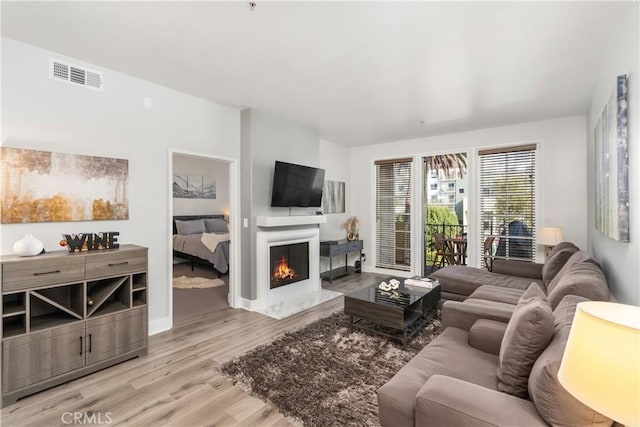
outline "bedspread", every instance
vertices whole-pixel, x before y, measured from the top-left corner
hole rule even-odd
[[[209,250],[202,241],[202,234],[192,234],[188,235],[173,235],[173,250],[195,256],[208,261],[213,265],[213,267],[221,273],[227,273],[229,265],[229,245],[228,234],[226,234],[227,239],[219,242],[216,246],[214,251]]]

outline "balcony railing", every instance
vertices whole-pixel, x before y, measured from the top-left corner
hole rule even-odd
[[[443,234],[445,238],[452,238],[458,236],[466,237],[468,226],[460,224],[459,225],[455,225],[443,223],[439,224],[433,223],[427,223],[425,226],[425,262],[424,273],[428,275],[431,271],[431,267],[436,256],[436,252],[434,235],[438,233]]]

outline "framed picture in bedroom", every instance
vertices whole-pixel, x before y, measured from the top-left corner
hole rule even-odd
[[[2,171],[2,188],[0,206],[0,213],[3,224],[105,220],[124,220],[129,218],[128,201],[128,160],[121,159],[6,147],[0,147],[0,167]]]
[[[595,171],[596,186],[595,197],[595,227],[604,234],[620,242],[629,242],[629,223],[628,140],[628,120],[627,105],[628,75],[621,75],[617,77],[616,85],[596,124],[594,131]]]
[[[173,198],[200,199],[216,199],[217,195],[216,190],[216,182],[215,178],[208,176],[197,175],[182,173],[175,173],[173,176]]]

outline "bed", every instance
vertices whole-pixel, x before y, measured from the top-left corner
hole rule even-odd
[[[173,216],[173,255],[178,258],[190,260],[192,269],[196,263],[213,268],[219,276],[228,272],[229,266],[229,247],[228,228],[223,214],[208,215]]]

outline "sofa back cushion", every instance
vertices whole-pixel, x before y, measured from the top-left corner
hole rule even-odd
[[[574,252],[564,264],[560,270],[546,286],[547,295],[552,291],[571,265],[581,262],[589,261],[597,265],[597,262],[591,258],[587,252],[579,250]]]
[[[567,249],[573,249],[573,252],[578,251],[579,249],[576,245],[570,242],[564,241],[563,241],[554,246],[551,251],[549,255],[550,256],[551,256],[556,252]]]
[[[542,268],[542,279],[546,287],[558,273],[573,254],[579,250],[575,245],[567,242],[563,242],[556,246],[555,246],[547,258]]]
[[[529,395],[543,419],[551,425],[568,425],[610,426],[612,421],[580,402],[562,387],[557,378],[558,372],[568,338],[577,303],[589,300],[572,294],[563,298],[554,311],[554,334],[551,341],[547,347],[534,363],[530,373],[528,387]]]
[[[532,283],[521,297],[508,324],[501,344],[497,371],[498,385],[498,390],[523,398],[527,398],[528,394],[527,390],[529,373],[533,364],[549,342],[553,334],[553,314],[544,293],[536,283]]]
[[[606,278],[600,268],[590,262],[583,261],[570,265],[558,281],[555,287],[548,292],[548,301],[554,310],[566,295],[577,295],[595,301],[604,301],[608,300],[609,294]]]

